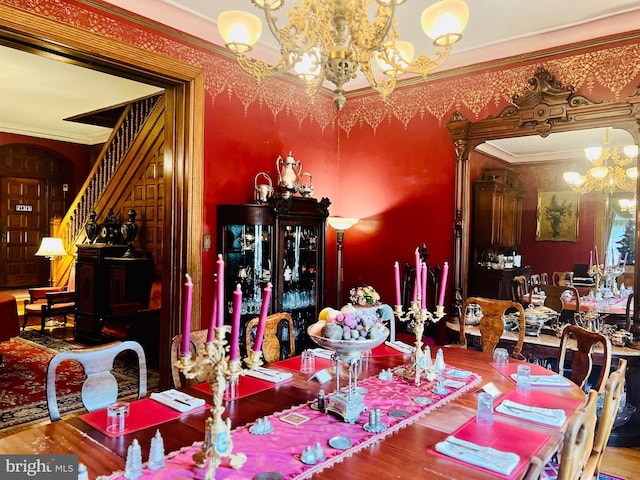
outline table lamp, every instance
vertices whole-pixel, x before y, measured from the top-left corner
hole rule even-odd
[[[336,290],[336,308],[341,308],[341,289],[343,277],[342,258],[342,253],[344,238],[344,232],[359,222],[359,218],[335,217],[329,217],[326,222],[337,231],[337,267]]]
[[[56,257],[61,257],[67,254],[66,250],[63,245],[62,239],[54,237],[43,237],[39,249],[35,252],[35,256],[40,256],[48,258],[51,261],[49,279],[49,286],[53,286],[53,263]]]

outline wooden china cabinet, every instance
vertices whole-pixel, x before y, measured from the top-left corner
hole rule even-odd
[[[264,288],[268,282],[272,282],[272,297],[269,313],[289,312],[293,318],[296,352],[286,352],[287,342],[282,341],[283,356],[293,355],[312,345],[306,333],[307,327],[316,321],[324,300],[325,231],[330,201],[326,198],[319,200],[313,198],[293,197],[286,199],[276,195],[265,204],[218,205],[217,244],[225,262],[225,323],[231,324],[233,292],[239,283],[243,292],[240,341],[241,351],[245,352],[245,327],[249,320],[259,315]]]

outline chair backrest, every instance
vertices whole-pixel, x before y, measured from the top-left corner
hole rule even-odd
[[[530,278],[529,279],[529,288],[532,289],[532,288],[537,286],[540,285],[541,281],[541,277],[540,274],[531,274]]]
[[[524,295],[527,295],[529,293],[528,280],[525,275],[518,275],[513,278],[512,283],[512,300],[522,304],[523,302]]]
[[[565,432],[559,465],[558,474],[558,480],[575,480],[579,478],[590,454],[594,441],[595,430],[597,418],[596,413],[596,408],[599,394],[595,391],[591,390],[588,396],[587,403],[573,413],[569,420],[567,428]]]
[[[605,448],[606,448],[621,401],[624,391],[625,378],[627,362],[627,359],[620,359],[618,365],[618,369],[610,375],[606,384],[603,405],[596,429],[594,444],[583,473],[583,478],[587,479],[592,478],[597,480],[599,478],[600,468]]]
[[[610,340],[604,335],[600,333],[590,331],[575,325],[569,325],[564,328],[561,339],[557,369],[558,373],[565,376],[565,364],[568,350],[571,355],[570,380],[582,388],[586,385],[592,370],[593,363],[592,354],[594,347],[599,344],[602,345],[602,366],[596,383],[592,388],[601,394],[605,387],[611,366],[612,356],[612,349]],[[576,347],[571,346],[569,341],[572,336],[576,341]]]
[[[482,350],[485,352],[493,352],[497,345],[504,330],[503,314],[509,309],[514,309],[519,312],[520,320],[519,337],[512,353],[512,357],[520,358],[520,353],[524,342],[525,332],[525,319],[524,310],[521,304],[510,300],[504,300],[490,299],[479,297],[469,297],[465,300],[462,311],[466,313],[468,304],[475,304],[479,305],[482,311],[479,327],[482,338]],[[460,327],[460,343],[463,348],[466,348],[465,322],[461,318]]]
[[[633,318],[633,310],[634,295],[633,293],[628,296],[626,305],[625,316],[625,328],[627,331],[631,331],[631,327]]]
[[[540,276],[540,280],[539,285],[544,285],[549,283],[548,274],[545,272],[539,274]]]
[[[56,354],[50,361],[47,368],[46,381],[46,388],[47,404],[51,421],[56,421],[61,419],[57,401],[56,388],[56,370],[60,363],[66,360],[74,360],[81,364],[87,377],[83,384],[81,396],[84,407],[90,412],[106,407],[118,398],[118,388],[117,381],[111,372],[116,356],[124,351],[131,350],[137,354],[139,375],[138,388],[138,398],[145,396],[147,392],[147,370],[145,353],[139,343],[132,341],[124,342],[115,342],[100,346],[83,349],[66,351]]]
[[[553,285],[566,286],[573,286],[573,281],[574,271],[557,271],[552,273],[552,281]]]
[[[576,312],[580,311],[580,295],[576,288],[571,286],[549,285],[541,284],[538,289],[545,294],[544,305],[558,312],[565,310],[575,310]],[[575,307],[568,309],[566,307],[566,303],[565,299],[570,299],[575,302]]]
[[[295,342],[293,324],[290,314],[286,313],[277,313],[267,316],[265,326],[262,346],[263,358],[266,363],[271,363],[290,356],[295,355]],[[256,317],[248,322],[246,328],[246,346],[247,350],[252,348],[259,319]]]
[[[150,310],[157,309],[161,309],[162,299],[162,280],[154,280],[152,283],[150,292],[149,303],[147,308]]]
[[[67,291],[71,292],[75,292],[76,276],[76,263],[77,262],[73,261],[70,266],[69,272],[69,276],[67,284]]]
[[[171,341],[170,356],[170,361],[172,378],[173,384],[175,388],[180,388],[185,385],[201,383],[206,380],[206,375],[192,379],[186,379],[180,372],[176,365],[179,359],[179,351],[182,344],[182,334],[175,335]],[[202,330],[195,330],[190,332],[190,343],[192,356],[197,356],[198,352],[203,348],[207,339],[208,332],[207,328]]]

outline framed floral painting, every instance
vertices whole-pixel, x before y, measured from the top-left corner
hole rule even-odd
[[[577,242],[578,234],[579,204],[579,193],[571,191],[544,191],[538,190],[536,241],[552,241]]]

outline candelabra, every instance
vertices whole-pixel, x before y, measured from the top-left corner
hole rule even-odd
[[[215,476],[215,471],[224,458],[228,458],[230,466],[235,469],[240,469],[248,457],[242,453],[232,453],[231,422],[228,417],[225,422],[221,417],[226,407],[222,406],[224,393],[228,383],[234,384],[244,372],[240,360],[230,360],[226,353],[225,327],[216,327],[214,340],[205,343],[205,348],[199,352],[198,356],[194,359],[190,353],[182,353],[175,365],[187,379],[199,378],[204,374],[211,388],[213,403],[211,410],[211,416],[206,420],[205,431],[205,438],[201,449],[192,456],[197,467],[202,468],[210,458],[206,473],[206,480],[213,480]],[[262,365],[262,352],[253,350],[244,361],[250,370]]]
[[[624,269],[619,266],[615,266],[606,267],[603,265],[594,264],[588,271],[589,276],[594,279],[594,293],[599,293],[603,278],[605,281],[604,287],[609,288],[615,293],[617,290],[617,284],[615,279],[624,273]]]
[[[420,307],[421,303],[421,297],[418,293],[416,300],[412,301],[409,310],[405,313],[401,305],[395,305],[394,315],[402,322],[409,322],[409,326],[413,327],[416,338],[415,346],[415,350],[412,355],[411,365],[405,371],[404,375],[407,380],[415,375],[415,385],[419,387],[424,369],[425,363],[422,338],[425,324],[429,322],[435,323],[441,319],[445,314],[443,305],[436,306],[436,311],[432,313],[428,309]]]
[[[604,266],[602,265],[595,264],[591,266],[588,272],[589,276],[593,278],[594,282],[594,293],[597,293],[599,290],[601,281],[604,275]]]

